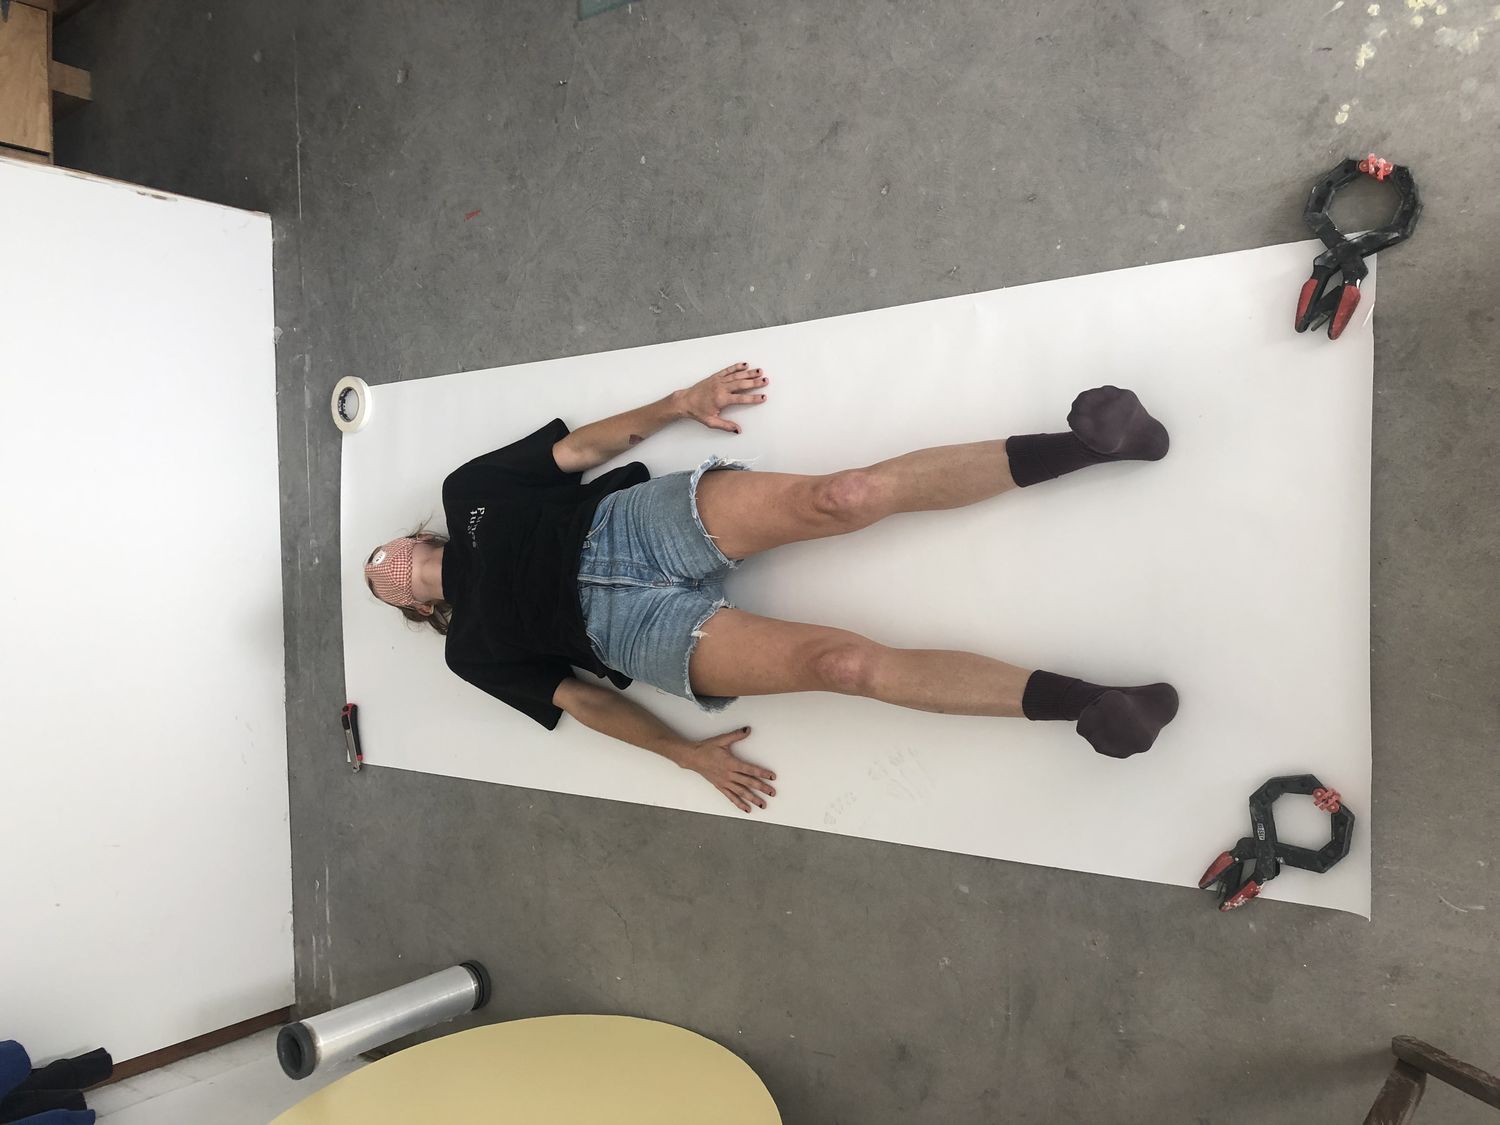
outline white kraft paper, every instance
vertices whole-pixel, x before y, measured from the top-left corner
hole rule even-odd
[[[363,744],[370,764],[722,815],[743,816],[696,775],[567,720],[550,733],[449,673],[436,634],[412,631],[366,590],[360,566],[374,546],[433,515],[441,527],[440,482],[457,465],[562,416],[573,427],[633,407],[741,359],[771,375],[769,404],[740,411],[740,437],[682,422],[632,451],[657,475],[694,466],[715,451],[775,471],[818,473],[866,464],[919,447],[1059,430],[1076,392],[1108,382],[1134,389],[1172,432],[1172,452],[1163,463],[1100,466],[963,510],[898,517],[854,536],[792,546],[749,561],[728,583],[733,602],[751,612],[847,627],[892,645],[960,648],[1113,685],[1169,680],[1180,690],[1182,711],[1149,754],[1118,762],[1096,755],[1068,724],[931,715],[823,693],[747,699],[716,718],[638,683],[629,694],[685,733],[700,737],[751,724],[744,756],[778,771],[778,795],[756,819],[852,836],[1186,886],[1249,829],[1247,796],[1271,775],[1310,772],[1340,791],[1359,818],[1350,857],[1322,877],[1287,869],[1265,896],[1369,914],[1369,491],[1374,273],[1365,284],[1360,314],[1339,340],[1291,331],[1295,300],[1317,245],[1304,242],[1155,265],[744,332],[375,387],[380,419],[343,442],[342,572],[347,696],[360,705]],[[1327,819],[1301,797],[1277,803],[1283,837],[1314,846],[1326,841]]]

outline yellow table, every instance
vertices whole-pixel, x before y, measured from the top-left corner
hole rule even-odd
[[[781,1117],[763,1083],[739,1057],[704,1037],[668,1024],[630,1017],[565,1014],[482,1026],[417,1045],[368,1065],[326,1087],[276,1119],[273,1125],[410,1125],[419,1123],[506,1125],[781,1125]]]

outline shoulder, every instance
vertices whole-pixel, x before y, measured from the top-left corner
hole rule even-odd
[[[472,666],[472,661],[469,655],[465,650],[466,646],[461,636],[450,622],[450,629],[444,640],[444,659],[447,666],[454,673],[464,677],[468,668]]]
[[[490,488],[503,483],[552,484],[562,481],[575,481],[578,474],[569,474],[558,468],[552,448],[570,434],[568,427],[559,417],[518,440],[472,459],[453,471],[444,481],[445,502],[456,493]]]
[[[465,463],[454,469],[444,478],[441,488],[441,495],[444,505],[462,504],[463,497],[482,485],[485,475],[482,459],[476,458]]]

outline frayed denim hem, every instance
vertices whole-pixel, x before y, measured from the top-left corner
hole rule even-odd
[[[748,471],[751,465],[750,461],[723,458],[716,456],[712,456],[702,463],[692,474],[689,485],[690,505],[693,520],[698,529],[712,548],[723,566],[728,569],[737,569],[741,560],[730,560],[719,550],[715,536],[708,532],[699,513],[698,500],[698,490],[701,479],[706,472],[722,469]]]
[[[719,610],[731,607],[727,599],[719,597],[696,624],[690,635],[690,641],[683,661],[682,672],[683,696],[694,703],[702,710],[708,713],[719,713],[736,701],[737,697],[700,696],[694,692],[691,684],[690,669],[691,661],[700,639],[705,636],[704,627]]]

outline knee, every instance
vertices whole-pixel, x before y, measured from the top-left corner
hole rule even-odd
[[[867,696],[872,695],[880,661],[880,647],[861,638],[852,638],[829,644],[815,652],[811,659],[812,678],[820,690],[855,696]]]
[[[814,489],[813,506],[819,515],[849,527],[864,526],[877,520],[883,515],[884,491],[882,483],[877,474],[865,469],[842,471],[819,479]]]

